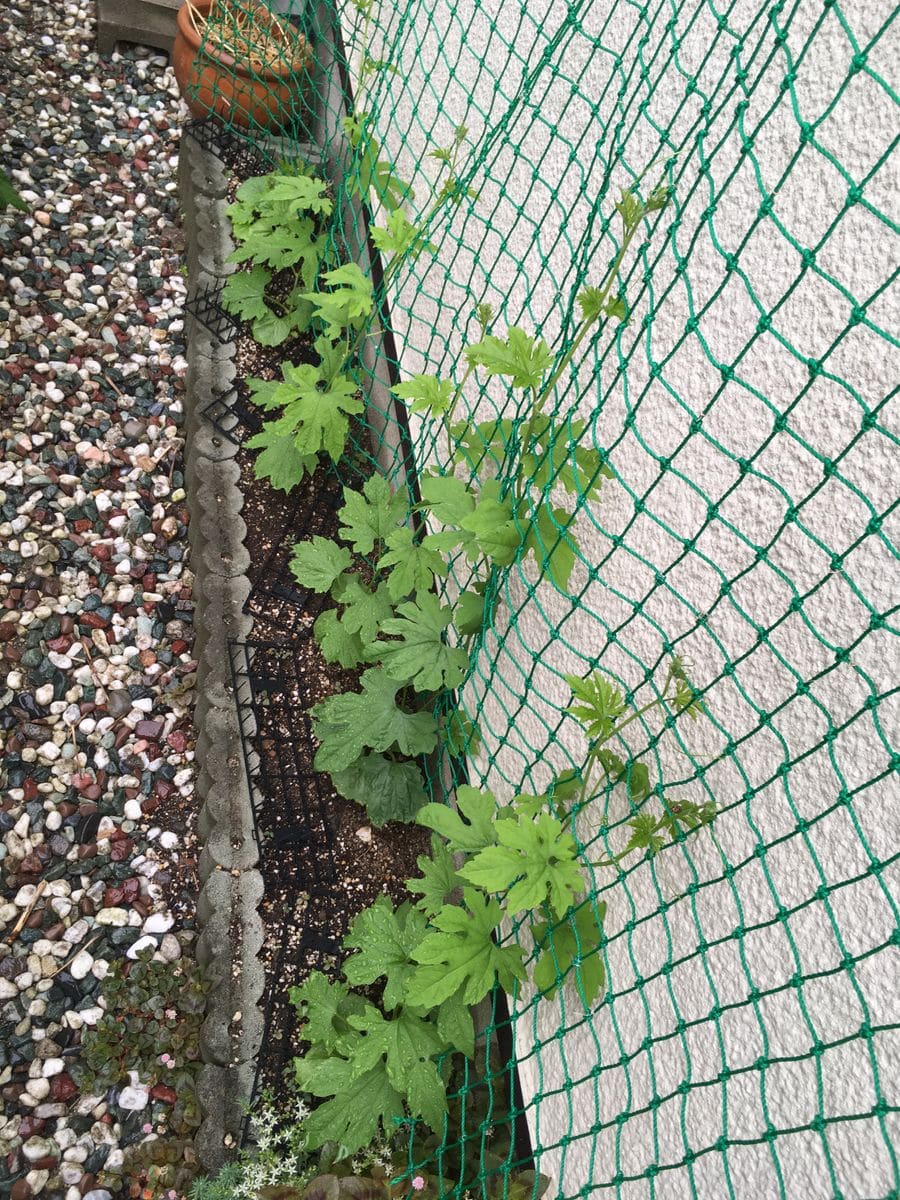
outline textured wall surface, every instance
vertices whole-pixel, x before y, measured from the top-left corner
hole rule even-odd
[[[374,108],[393,114],[379,133],[424,207],[432,168],[424,149],[449,142],[455,122],[468,124],[475,199],[433,229],[440,253],[403,276],[392,307],[404,374],[452,368],[479,301],[558,346],[578,281],[598,282],[616,250],[617,227],[605,225],[621,186],[671,154],[675,205],[624,268],[630,322],[604,333],[560,387],[560,411],[587,418],[592,443],[607,450],[616,478],[578,523],[582,553],[565,596],[538,576],[532,559],[511,570],[494,629],[480,653],[465,703],[479,718],[486,747],[472,769],[504,798],[522,782],[546,785],[550,768],[581,763],[585,750],[577,725],[561,716],[569,697],[562,675],[598,662],[645,703],[672,651],[688,656],[711,715],[660,738],[652,717],[632,727],[631,751],[647,749],[668,796],[713,799],[721,811],[713,827],[616,877],[597,870],[598,895],[608,902],[607,995],[588,1019],[574,989],[526,1011],[516,1033],[533,1138],[562,1196],[815,1198],[896,1196],[900,1049],[898,698],[897,453],[900,418],[896,285],[897,158],[886,158],[895,130],[900,31],[885,0],[659,4],[442,0],[437,5],[378,11],[373,48],[399,67],[373,84]],[[467,397],[472,412],[510,411],[511,397],[493,385]],[[604,817],[613,824],[628,814],[616,792]],[[416,427],[423,462],[433,450],[426,427]]]

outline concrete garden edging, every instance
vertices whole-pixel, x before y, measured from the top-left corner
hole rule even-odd
[[[252,621],[242,610],[249,592],[248,566],[236,448],[199,415],[205,405],[234,379],[234,343],[221,343],[197,321],[188,319],[186,391],[186,487],[191,515],[190,538],[194,576],[196,685],[195,725],[200,844],[197,958],[215,977],[200,1038],[205,1064],[197,1085],[203,1120],[195,1141],[199,1159],[206,1171],[217,1170],[240,1139],[245,1102],[251,1093],[263,1030],[262,998],[266,979],[258,957],[263,941],[263,925],[258,910],[263,890],[229,662],[228,641],[248,636]],[[179,161],[179,189],[186,237],[189,296],[218,285],[231,268],[225,262],[232,248],[224,210],[227,179],[220,160],[187,136],[182,140]]]

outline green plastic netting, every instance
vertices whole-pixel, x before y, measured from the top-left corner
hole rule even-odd
[[[900,1196],[900,996],[897,490],[898,402],[896,91],[900,19],[884,0],[439,0],[309,5],[290,12],[313,46],[313,65],[243,129],[220,83],[219,114],[276,160],[292,141],[317,147],[343,198],[331,236],[345,258],[367,255],[366,222],[341,176],[360,167],[340,121],[363,111],[390,167],[415,189],[406,211],[426,215],[436,251],[405,265],[388,283],[384,324],[394,339],[370,340],[370,454],[400,483],[447,455],[431,424],[411,418],[408,438],[384,385],[424,370],[458,378],[461,346],[477,337],[476,304],[493,303],[499,321],[539,332],[556,352],[577,322],[574,297],[582,284],[599,282],[618,250],[615,200],[653,162],[673,196],[626,258],[621,273],[629,320],[607,325],[557,385],[554,420],[586,420],[585,443],[602,450],[614,474],[600,501],[577,503],[578,560],[564,591],[530,556],[504,572],[461,702],[483,735],[469,778],[505,796],[545,788],[554,772],[583,764],[585,748],[563,676],[602,668],[639,708],[656,696],[672,654],[685,655],[710,716],[698,722],[633,721],[621,751],[648,761],[661,794],[716,804],[715,823],[659,853],[595,875],[595,902],[607,902],[604,994],[590,1009],[572,978],[549,1002],[524,991],[512,1000],[514,1054],[532,1146],[554,1196],[851,1198]],[[616,851],[633,814],[621,787],[579,825],[587,858]],[[468,128],[458,166],[459,202],[432,208],[440,164],[428,151],[451,144],[458,124]],[[471,419],[519,418],[517,393],[470,380],[465,399]],[[487,1121],[469,1130],[468,1158],[482,1156]],[[260,10],[245,1],[242,25],[261,27]],[[382,224],[386,207],[373,186],[370,208]],[[458,562],[448,588],[466,585],[466,563]],[[447,1176],[444,1195],[464,1194]]]

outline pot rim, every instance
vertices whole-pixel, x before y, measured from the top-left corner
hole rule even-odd
[[[207,42],[202,49],[202,56],[247,79],[282,78],[292,78],[304,72],[296,69],[290,63],[284,62],[263,68],[251,70],[243,61],[235,59],[232,55]],[[177,24],[179,32],[198,57],[201,52],[201,39],[188,17],[188,4],[183,4],[177,11]],[[193,7],[206,17],[212,7],[212,0],[194,0]],[[309,50],[308,41],[300,32],[298,36]]]

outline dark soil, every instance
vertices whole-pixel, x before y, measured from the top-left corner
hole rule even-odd
[[[249,686],[238,690],[252,710],[257,730],[251,745],[259,760],[254,798],[266,889],[262,910],[267,930],[263,956],[267,974],[268,1035],[260,1057],[259,1086],[278,1088],[282,1071],[298,1048],[288,990],[315,969],[337,974],[340,941],[355,916],[384,892],[399,903],[407,897],[403,880],[419,873],[415,860],[430,849],[428,831],[401,823],[373,829],[363,809],[338,795],[327,776],[312,769],[316,746],[308,713],[313,704],[336,692],[357,689],[358,674],[325,662],[312,634],[313,619],[329,600],[300,588],[288,568],[294,543],[314,536],[336,535],[342,485],[359,486],[363,478],[349,460],[340,472],[325,463],[288,496],[253,475],[254,452],[241,448],[239,455],[252,588],[247,607],[254,619],[252,640],[244,654]],[[284,347],[265,351],[245,336],[239,340],[236,357],[240,372],[272,379],[283,359]]]

